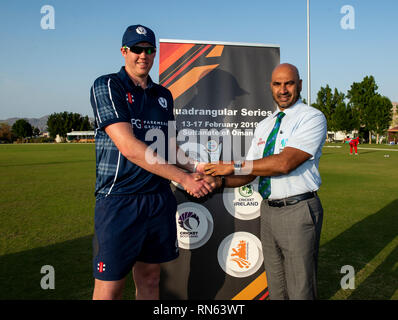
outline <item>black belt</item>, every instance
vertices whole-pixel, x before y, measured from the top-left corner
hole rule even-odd
[[[268,205],[274,207],[280,207],[292,205],[296,204],[301,201],[304,200],[306,200],[314,197],[318,194],[317,193],[316,191],[312,192],[309,192],[302,194],[286,198],[282,199],[274,200],[268,200]]]

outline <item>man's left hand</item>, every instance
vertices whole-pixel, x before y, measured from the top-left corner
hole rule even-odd
[[[225,163],[221,161],[222,162],[212,163],[207,163],[204,168],[205,175],[220,176],[224,175],[224,176],[233,174],[234,172],[234,167],[232,163]]]

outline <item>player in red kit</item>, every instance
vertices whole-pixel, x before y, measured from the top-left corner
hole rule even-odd
[[[349,141],[350,149],[350,155],[354,154],[353,153],[353,148],[355,151],[355,155],[358,155],[357,148],[358,143],[359,145],[359,137],[354,138],[356,139],[352,139]]]

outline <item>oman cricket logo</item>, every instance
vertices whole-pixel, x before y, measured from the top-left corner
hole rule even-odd
[[[242,269],[246,268],[246,269],[250,267],[251,263],[248,260],[248,242],[243,240],[240,240],[238,244],[237,248],[232,248],[232,252],[230,256],[232,261],[236,262],[238,266]]]

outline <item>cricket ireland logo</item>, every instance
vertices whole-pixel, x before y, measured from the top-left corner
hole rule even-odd
[[[239,187],[239,194],[244,197],[248,197],[252,196],[254,192],[253,187],[251,184],[250,184],[243,186]]]

